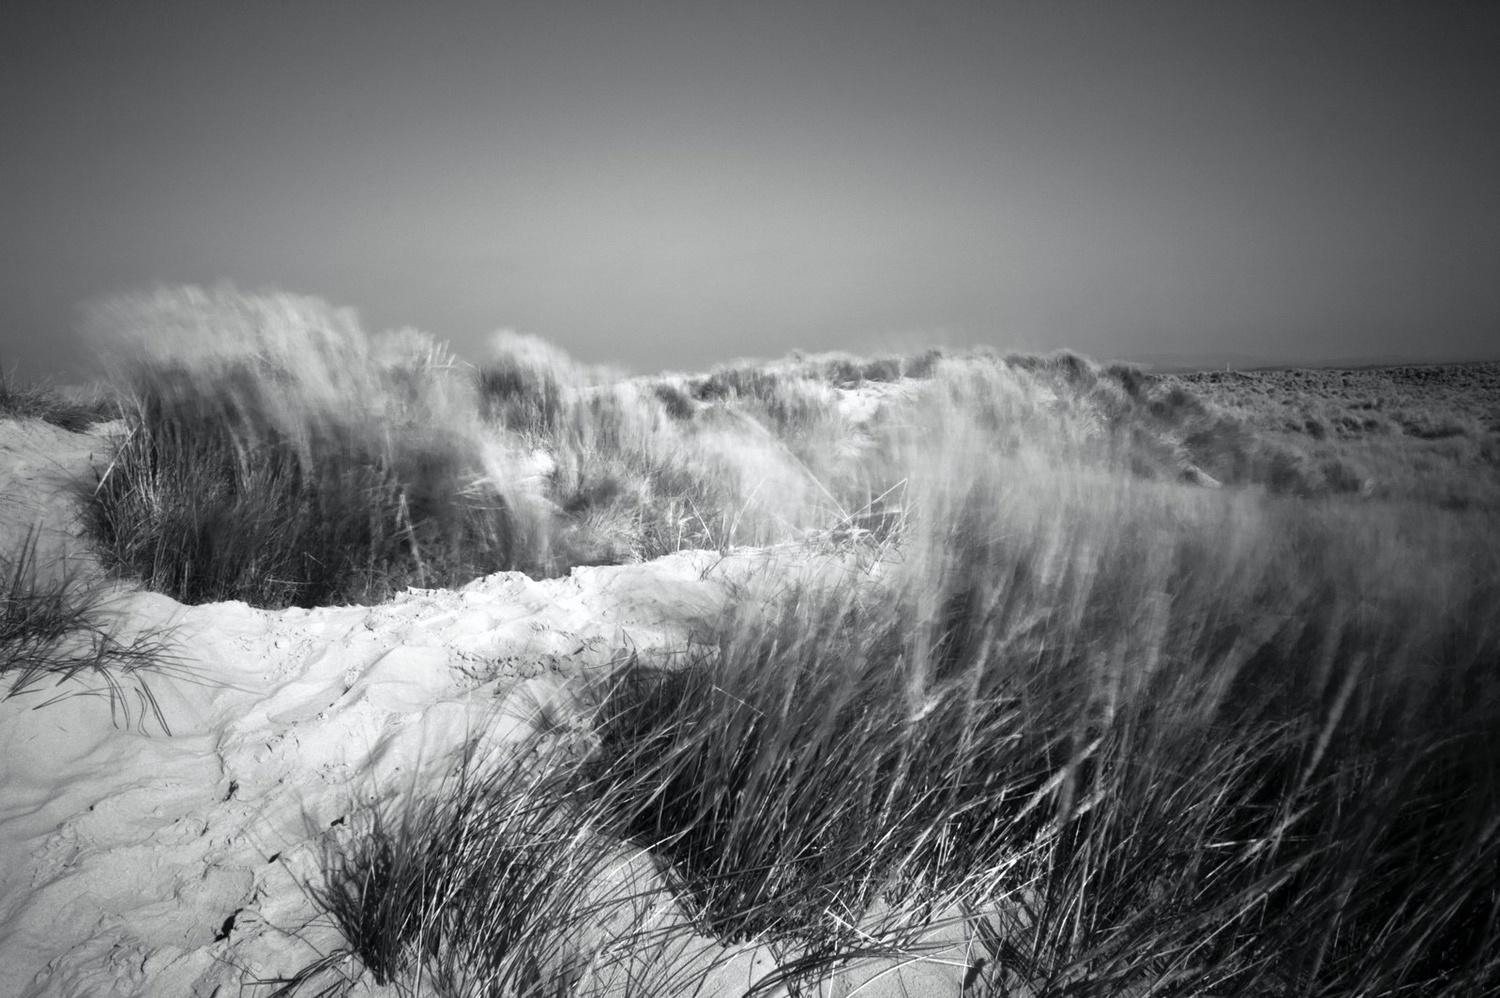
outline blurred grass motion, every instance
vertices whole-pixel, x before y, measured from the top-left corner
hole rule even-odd
[[[1174,381],[1239,422],[1255,437],[1284,443],[1304,455],[1309,466],[1350,470],[1359,478],[1355,487],[1377,498],[1457,509],[1500,510],[1500,362],[1450,365],[1350,369],[1219,371],[1171,376]],[[1336,486],[1336,472],[1326,477]]]
[[[107,563],[189,603],[237,598],[265,607],[377,601],[409,585],[453,585],[500,568],[554,576],[576,565],[644,560],[680,549],[765,545],[848,527],[876,514],[910,478],[898,452],[906,429],[933,407],[957,409],[1011,449],[1045,431],[1049,446],[1142,477],[1255,487],[1302,496],[1372,492],[1370,477],[1335,454],[1310,454],[1292,442],[1256,433],[1240,418],[1205,403],[1179,383],[1063,353],[1045,357],[929,354],[864,361],[833,355],[725,368],[697,378],[631,378],[581,365],[538,338],[502,333],[478,370],[456,361],[440,343],[411,330],[369,337],[352,312],[304,297],[220,289],[174,288],[109,301],[94,310],[90,326],[117,351],[125,431],[85,503],[85,519]]]
[[[499,457],[480,440],[472,391],[443,348],[412,332],[373,340],[362,334],[353,315],[313,299],[185,289],[114,301],[96,312],[94,326],[123,337],[129,349],[122,388],[127,429],[84,500],[85,521],[106,563],[143,579],[147,585],[190,604],[235,598],[268,607],[378,601],[408,585],[451,585],[497,569],[525,565],[530,553],[522,519],[506,497]]]
[[[725,623],[713,653],[685,668],[631,663],[602,698],[597,783],[609,789],[621,834],[657,849],[706,929],[724,940],[792,937],[829,962],[871,942],[861,915],[885,905],[883,931],[895,937],[956,906],[989,925],[991,994],[1484,994],[1500,983],[1497,881],[1490,876],[1500,853],[1500,544],[1475,544],[1479,521],[1406,507],[1322,506],[1143,480],[1060,458],[1067,443],[997,441],[981,419],[959,432],[957,407],[918,484],[901,556],[878,573],[793,589],[771,606],[744,605]]]

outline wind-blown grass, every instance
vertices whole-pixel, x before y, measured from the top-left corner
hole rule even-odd
[[[679,389],[624,380],[611,382],[604,373],[588,369],[533,338],[509,335],[496,340],[494,356],[478,374],[482,407],[491,425],[545,456],[546,469],[537,493],[553,509],[545,574],[562,573],[573,565],[648,559],[685,548],[722,548],[786,540],[807,524],[827,518],[826,487],[788,443],[798,433],[795,419],[784,419],[772,430],[745,409],[702,405]]]
[[[37,419],[73,432],[84,432],[96,424],[113,418],[113,404],[102,396],[88,401],[71,398],[43,384],[22,384],[14,371],[0,367],[0,417],[19,419]]]
[[[488,572],[527,565],[534,539],[520,510],[505,493],[505,455],[480,435],[467,380],[436,345],[414,333],[372,342],[350,315],[310,299],[187,290],[116,302],[95,321],[137,338],[139,354],[129,369],[124,416],[128,429],[84,496],[84,520],[105,562],[186,603],[236,599],[268,607],[376,601],[407,585],[454,585]]]
[[[769,542],[832,526],[879,541],[839,572],[777,590],[748,587],[705,650],[669,667],[633,659],[597,690],[594,755],[539,782],[500,770],[403,803],[329,860],[321,898],[363,965],[380,979],[410,981],[415,966],[450,967],[436,993],[486,993],[476,980],[521,993],[588,993],[593,957],[559,972],[535,950],[586,934],[553,899],[585,911],[597,859],[624,844],[657,857],[690,925],[726,944],[770,944],[785,956],[761,987],[819,981],[861,955],[906,949],[930,921],[961,912],[985,941],[988,962],[968,969],[985,994],[1474,995],[1500,987],[1500,897],[1489,871],[1500,856],[1500,530],[1490,515],[1370,498],[1311,453],[1258,438],[1250,425],[1170,382],[1063,353],[1046,358],[931,357],[869,417],[846,417],[837,389],[796,369],[710,375],[687,400],[646,385],[593,383],[554,357],[536,374],[495,381],[492,421],[550,458],[539,494],[555,506],[550,572],[619,537],[613,557],[642,557],[683,546]],[[833,365],[826,377],[840,384],[892,374]],[[634,922],[618,929],[616,954],[651,937]],[[551,386],[528,402],[527,376]],[[876,516],[879,533],[849,529]]]
[[[0,556],[0,700],[40,698],[37,707],[44,707],[70,696],[90,695],[107,697],[114,722],[128,727],[134,722],[144,727],[148,715],[165,733],[171,730],[150,685],[150,676],[178,672],[166,633],[154,630],[122,641],[111,628],[103,611],[104,591],[55,566],[43,566],[38,559],[37,535],[29,531],[16,551]]]
[[[677,390],[625,380],[576,362],[536,337],[502,334],[486,364],[473,373],[419,333],[366,337],[352,314],[311,299],[186,288],[113,301],[97,311],[93,325],[134,342],[121,393],[126,430],[84,500],[84,519],[106,563],[188,603],[237,598],[265,607],[377,601],[408,585],[452,585],[500,568],[553,576],[578,565],[643,560],[681,549],[776,543],[892,515],[887,501],[907,480],[897,452],[925,412],[952,409],[987,427],[999,446],[1015,449],[1040,432],[1073,455],[1147,476],[1244,483],[1300,494],[1362,487],[1357,473],[1330,472],[1293,449],[1263,445],[1231,417],[1210,411],[1183,388],[1158,384],[1132,368],[1099,366],[1069,353],[1044,358],[925,355],[912,364],[834,357],[759,368],[725,368]],[[893,386],[871,415],[850,417],[845,386],[899,378],[907,366],[924,377]]]
[[[829,965],[869,938],[850,931],[878,903],[912,921],[956,905],[989,919],[995,968],[1043,993],[1068,987],[1106,993],[1321,994],[1478,994],[1500,981],[1495,881],[1474,875],[1500,860],[1500,592],[1494,547],[1475,549],[1470,531],[1494,525],[1461,517],[1433,522],[1417,509],[1318,508],[1168,484],[1062,463],[1049,446],[997,456],[984,426],[946,440],[939,470],[968,452],[964,477],[918,476],[916,531],[878,583],[811,586],[727,621],[714,655],[681,670],[630,666],[601,700],[598,785],[608,787],[619,834],[656,846],[701,925],[722,938],[795,938]]]
[[[1227,371],[1172,376],[1169,380],[1191,390],[1196,397],[1235,418],[1256,437],[1305,454],[1305,464],[1336,488],[1340,481],[1380,499],[1420,502],[1452,509],[1500,509],[1500,372],[1500,363],[1362,369]]]

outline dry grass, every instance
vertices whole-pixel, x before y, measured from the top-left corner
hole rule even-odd
[[[715,646],[684,665],[629,661],[598,692],[596,755],[562,777],[582,815],[569,827],[631,844],[657,857],[693,929],[727,944],[758,942],[784,955],[759,985],[807,987],[870,953],[908,952],[923,925],[960,910],[985,942],[987,962],[971,966],[975,987],[985,994],[1462,995],[1485,993],[1500,983],[1500,902],[1491,879],[1474,875],[1500,861],[1500,573],[1496,526],[1488,516],[1333,494],[1313,501],[1259,488],[1208,490],[1138,471],[1142,461],[1176,459],[1153,436],[1144,452],[1129,450],[1135,435],[1082,400],[1130,398],[1126,378],[1064,359],[1062,379],[1020,364],[949,360],[938,364],[917,418],[888,428],[880,457],[908,480],[906,512],[874,561],[760,601],[746,596],[721,623]],[[616,946],[649,945],[624,926]]]
[[[802,968],[822,972],[870,942],[851,930],[878,901],[892,911],[882,928],[892,944],[922,919],[955,907],[994,914],[1007,974],[1041,994],[1066,986],[1115,993],[1260,994],[1465,994],[1498,980],[1500,949],[1493,882],[1471,876],[1500,858],[1500,785],[1492,765],[1500,729],[1500,603],[1495,546],[1475,550],[1472,520],[1380,506],[1311,509],[1294,502],[1160,484],[1057,461],[1057,446],[997,456],[987,426],[946,438],[938,470],[965,458],[966,477],[918,477],[911,531],[878,580],[796,590],[770,608],[744,607],[725,624],[716,653],[686,670],[630,666],[602,703],[601,780],[616,798],[621,834],[656,845],[705,930],[724,938],[790,939],[823,959]]]
[[[1275,370],[1240,372],[1208,372],[1169,378],[1208,402],[1235,416],[1254,434],[1303,455],[1306,463],[1342,466],[1344,477],[1355,476],[1365,490],[1379,497],[1458,509],[1500,509],[1500,363],[1340,370]]]
[[[37,419],[73,432],[85,432],[97,424],[115,418],[115,405],[103,394],[91,399],[73,397],[44,384],[22,384],[15,372],[0,367],[0,418],[23,419]]]
[[[434,342],[414,334],[370,340],[351,315],[310,299],[187,290],[113,302],[94,321],[135,350],[123,364],[126,431],[84,495],[84,520],[105,563],[189,604],[235,598],[266,607],[378,601],[408,585],[456,584],[493,570],[525,566],[537,556],[524,505],[508,496],[506,454],[485,444],[467,377]]]
[[[127,640],[117,637],[104,610],[106,594],[102,588],[61,567],[39,563],[36,534],[29,531],[16,551],[0,556],[0,700],[18,699],[37,700],[36,707],[44,707],[68,697],[86,695],[107,698],[114,723],[145,728],[148,717],[167,734],[170,726],[152,690],[151,679],[163,675],[184,675],[175,663],[167,631],[140,633]]]

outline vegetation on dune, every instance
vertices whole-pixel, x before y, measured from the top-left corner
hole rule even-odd
[[[582,948],[581,934],[610,907],[625,908],[628,898],[589,899],[608,860],[609,848],[586,833],[587,816],[554,775],[526,764],[524,758],[497,759],[471,759],[444,785],[416,791],[413,798],[364,812],[354,833],[326,838],[323,855],[324,879],[313,894],[339,927],[348,946],[312,962],[290,978],[260,983],[279,985],[272,995],[291,995],[306,987],[320,987],[323,994],[353,983],[362,968],[380,985],[395,984],[408,993],[453,995],[562,994],[586,972],[592,955]]]
[[[564,572],[573,565],[648,559],[685,548],[715,548],[768,543],[796,536],[800,527],[826,518],[826,491],[817,474],[795,455],[789,442],[804,431],[791,414],[773,429],[742,409],[705,404],[676,383],[609,380],[529,338],[508,336],[496,342],[496,357],[481,368],[479,378],[491,426],[545,457],[545,470],[538,484],[539,497],[552,512],[546,573]],[[527,401],[525,385],[536,385],[548,401],[543,411]]]
[[[603,381],[602,372],[594,372],[577,363],[558,348],[536,336],[502,332],[495,337],[490,356],[477,372],[477,383],[480,409],[484,418],[510,432],[535,441],[543,440],[558,429],[566,407],[581,388]]]
[[[663,381],[652,385],[652,391],[668,415],[675,421],[687,421],[692,419],[697,411],[694,401],[684,387],[674,382]]]
[[[148,716],[164,731],[171,730],[150,685],[151,677],[178,672],[165,634],[157,630],[121,640],[113,630],[104,611],[105,591],[58,566],[41,564],[38,559],[37,534],[29,531],[15,551],[0,556],[0,700],[35,699],[39,708],[75,695],[105,696],[116,724],[145,726]]]
[[[69,397],[43,384],[22,384],[14,371],[0,367],[0,418],[23,419],[37,419],[73,432],[84,432],[98,423],[110,420],[115,416],[113,403],[103,396],[85,400]]]
[[[1423,410],[1418,391],[1362,409],[1360,379],[1296,379],[1294,401],[1262,404],[1264,378],[1161,377],[1076,356],[923,355],[914,359],[819,357],[723,368],[698,378],[624,379],[580,365],[537,339],[505,335],[477,372],[457,365],[425,337],[366,338],[350,316],[311,300],[187,291],[119,304],[108,319],[167,339],[131,370],[125,432],[84,499],[86,521],[110,564],[184,600],[243,599],[269,606],[380,599],[404,585],[451,585],[502,567],[544,574],[679,551],[811,539],[840,567],[802,583],[744,589],[709,644],[668,665],[631,658],[595,690],[593,754],[471,767],[450,783],[386,802],[328,851],[314,896],[345,934],[347,949],[280,984],[284,993],[350,977],[349,961],[413,994],[672,993],[637,976],[628,957],[703,932],[727,945],[764,944],[783,956],[762,987],[823,979],[862,953],[907,951],[933,918],[963,917],[988,947],[971,983],[985,994],[1467,995],[1500,988],[1500,899],[1492,877],[1500,852],[1500,554],[1490,484],[1500,447],[1482,412],[1452,395]],[[640,921],[643,895],[590,893],[620,850],[653,856],[682,916],[670,925]]]
[[[409,585],[452,585],[491,571],[526,566],[535,551],[522,514],[504,491],[503,461],[480,439],[467,382],[438,347],[414,334],[372,344],[350,316],[314,300],[188,291],[116,302],[97,320],[137,335],[145,351],[127,374],[124,435],[83,496],[84,521],[107,565],[142,578],[147,585],[189,604],[236,598],[267,607],[377,601]]]
[[[1325,994],[1474,994],[1500,981],[1500,926],[1493,880],[1473,876],[1500,860],[1500,782],[1493,768],[1500,728],[1500,564],[1472,548],[1462,520],[1431,523],[1387,510],[1355,524],[1332,514],[1045,465],[1037,454],[1029,463],[992,462],[969,483],[929,487],[901,560],[879,584],[799,589],[765,611],[751,606],[726,622],[715,654],[684,669],[631,664],[602,700],[598,785],[610,789],[619,833],[659,851],[704,928],[723,939],[794,937],[829,965],[869,945],[873,930],[859,923],[878,899],[890,909],[880,927],[892,939],[955,904],[985,921],[1003,946],[990,969],[1043,993],[1066,987],[1102,993]]]
[[[1455,509],[1500,510],[1500,363],[1363,369],[1220,371],[1166,378],[1241,425],[1244,434],[1299,454],[1314,468],[1340,468],[1359,476],[1359,490],[1378,498]],[[1331,484],[1339,480],[1336,472],[1326,476]]]
[[[438,995],[447,998],[602,996],[617,998],[701,994],[704,978],[725,961],[725,955],[692,953],[692,927],[663,885],[650,856],[607,835],[608,794],[581,790],[587,778],[577,751],[537,734],[506,748],[486,751],[471,745],[452,772],[437,784],[361,809],[342,829],[322,830],[321,878],[309,891],[346,940],[345,946],[323,954],[289,976],[253,982],[281,998],[310,991],[320,995],[347,994],[366,977],[403,995]]]
[[[452,585],[499,568],[557,575],[576,565],[649,559],[678,549],[775,543],[858,523],[908,478],[895,455],[920,414],[936,406],[968,413],[1011,449],[1040,432],[1076,456],[1143,476],[1239,485],[1304,496],[1372,490],[1362,463],[1259,434],[1245,419],[1206,403],[1181,384],[1065,353],[1045,357],[925,354],[911,359],[797,358],[777,365],[729,367],[688,381],[630,381],[579,364],[537,338],[504,333],[477,372],[455,362],[431,340],[414,333],[368,338],[351,315],[311,299],[186,289],[119,301],[99,311],[96,323],[135,338],[122,396],[128,429],[85,503],[85,517],[108,563],[188,602],[236,598],[265,606],[377,600],[407,585]],[[889,385],[874,408],[849,409],[850,385]]]
[[[1131,422],[1154,401],[1139,372],[1064,359],[1044,364],[949,359],[936,364],[914,422],[884,426],[878,456],[907,480],[906,510],[872,564],[734,604],[710,650],[668,665],[632,659],[600,687],[594,721],[599,746],[583,765],[553,774],[579,809],[574,827],[652,852],[693,929],[728,943],[759,942],[784,955],[760,987],[822,980],[862,954],[909,952],[933,918],[963,917],[986,943],[978,992],[1261,995],[1472,995],[1500,986],[1500,898],[1485,871],[1500,861],[1500,673],[1500,564],[1485,517],[1345,498],[1316,504],[1255,490],[1193,488],[1161,473],[1182,455],[1155,435],[1142,441]],[[622,926],[621,949],[660,943],[662,929]],[[577,981],[548,980],[556,993],[590,993]],[[573,846],[554,838],[552,864],[565,864]]]

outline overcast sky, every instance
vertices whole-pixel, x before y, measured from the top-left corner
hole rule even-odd
[[[1099,357],[1230,356],[1267,359],[1500,356],[1500,3],[1329,3],[656,3],[94,2],[7,3],[0,40],[0,362],[64,371],[78,358],[78,305],[115,291],[230,279],[243,289],[282,288],[356,307],[369,329],[416,325],[478,360],[488,333],[503,326],[542,334],[581,358],[648,370],[697,367],[739,355],[985,342],[1029,350],[1067,346]]]

